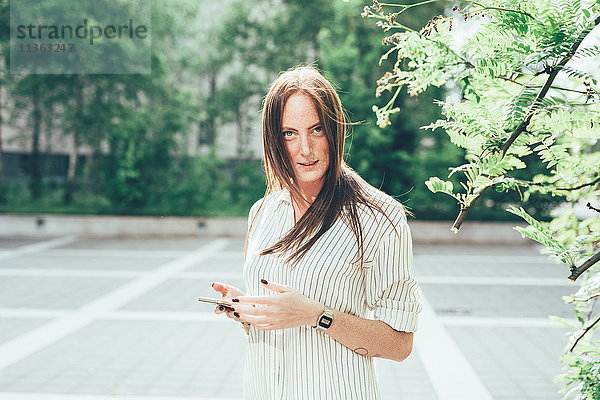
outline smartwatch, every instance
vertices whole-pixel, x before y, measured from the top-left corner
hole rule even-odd
[[[325,306],[324,311],[319,317],[317,320],[317,323],[316,328],[319,330],[324,331],[328,329],[332,324],[333,320],[333,310],[327,306]]]

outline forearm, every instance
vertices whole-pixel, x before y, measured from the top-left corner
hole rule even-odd
[[[411,333],[396,331],[385,323],[381,321],[363,318],[336,310],[333,310],[333,324],[324,332],[335,340],[358,354],[374,357],[378,357],[401,361],[408,357],[412,350],[412,344],[413,334]],[[319,306],[315,305],[313,315],[316,315],[313,325],[315,325],[317,319],[321,314],[323,310],[323,305],[319,303]]]
[[[232,299],[232,303],[240,303],[235,306],[234,319],[248,322],[258,329],[265,330],[271,330],[291,328],[308,325],[315,326],[319,317],[323,313],[324,305],[318,301],[307,297],[288,286],[274,283],[269,283],[263,280],[262,284],[270,290],[277,291],[278,295],[266,296],[239,296]],[[335,340],[358,354],[366,356],[387,358],[397,361],[402,361],[411,353],[413,334],[397,331],[382,321],[368,319],[333,310],[333,322],[325,333]],[[258,305],[253,307],[248,305]]]

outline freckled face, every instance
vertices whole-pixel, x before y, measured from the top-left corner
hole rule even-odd
[[[317,196],[323,184],[325,174],[329,165],[329,148],[327,138],[322,127],[316,108],[311,98],[304,93],[298,92],[289,97],[284,107],[282,122],[282,134],[288,157],[293,169],[295,180],[304,194],[308,196]]]

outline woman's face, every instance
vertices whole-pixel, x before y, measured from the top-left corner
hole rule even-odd
[[[315,106],[311,98],[302,92],[298,92],[289,97],[284,107],[282,121],[282,131],[283,139],[289,160],[292,166],[295,180],[302,192],[309,198],[317,196],[324,182],[324,177],[329,165],[329,145]]]

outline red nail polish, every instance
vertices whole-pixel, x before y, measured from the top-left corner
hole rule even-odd
[[[233,302],[239,302],[239,299],[232,299]]]
[[[241,316],[236,312],[234,312],[235,317],[239,318]]]
[[[268,283],[265,279],[261,279],[261,282],[264,284],[268,284]]]

